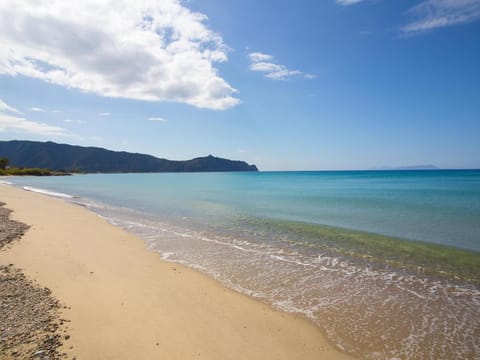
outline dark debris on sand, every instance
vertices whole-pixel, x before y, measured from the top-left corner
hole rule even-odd
[[[25,232],[29,227],[29,226],[20,222],[12,220],[9,218],[12,211],[3,207],[6,203],[0,202],[0,249],[1,249],[15,240],[20,238]]]
[[[66,336],[62,338],[61,331],[66,320],[60,318],[60,311],[61,305],[58,300],[54,298],[48,288],[41,287],[26,277],[21,271],[11,264],[7,266],[0,265],[0,359],[45,359],[54,360],[66,358],[66,354],[60,353],[59,348]],[[29,227],[25,224],[9,219],[11,210],[0,207],[0,251],[13,241],[20,238]],[[5,204],[0,202],[1,206]]]

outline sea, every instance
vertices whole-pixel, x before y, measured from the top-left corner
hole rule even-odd
[[[405,171],[246,172],[228,173],[171,173],[95,174],[53,177],[14,177],[6,179],[11,185],[57,197],[84,206],[110,222],[138,236],[163,260],[183,264],[217,280],[225,286],[263,302],[278,310],[309,318],[339,349],[363,359],[480,359],[480,170]]]

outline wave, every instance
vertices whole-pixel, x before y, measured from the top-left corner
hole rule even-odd
[[[73,199],[75,198],[75,196],[63,193],[51,191],[49,190],[38,188],[28,186],[24,186],[23,189],[29,191],[38,193],[50,196],[62,198]]]

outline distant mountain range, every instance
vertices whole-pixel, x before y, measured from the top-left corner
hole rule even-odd
[[[386,166],[373,168],[372,170],[437,170],[441,169],[433,165],[412,165],[410,166],[406,166],[394,167]]]
[[[0,157],[8,158],[11,166],[29,168],[33,167],[44,168],[57,171],[99,173],[144,172],[199,172],[232,171],[258,171],[257,167],[242,161],[236,161],[214,157],[215,156],[200,157],[184,161],[174,161],[155,157],[150,155],[135,153],[113,151],[96,147],[86,147],[50,142],[39,142],[15,140],[11,141],[0,141]]]

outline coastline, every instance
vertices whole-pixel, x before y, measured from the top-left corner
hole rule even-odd
[[[351,358],[333,347],[317,327],[305,319],[272,310],[267,305],[223,287],[213,280],[181,265],[162,261],[156,253],[149,251],[143,241],[119,228],[109,224],[105,220],[83,208],[61,200],[0,184],[0,198],[13,212],[10,217],[31,226],[24,236],[9,249],[0,253],[0,264],[13,263],[41,285],[49,287],[57,299],[68,308],[63,310],[63,317],[69,320],[69,347],[61,350],[78,359],[148,359],[152,358],[185,359],[193,358],[220,359],[346,359]]]

